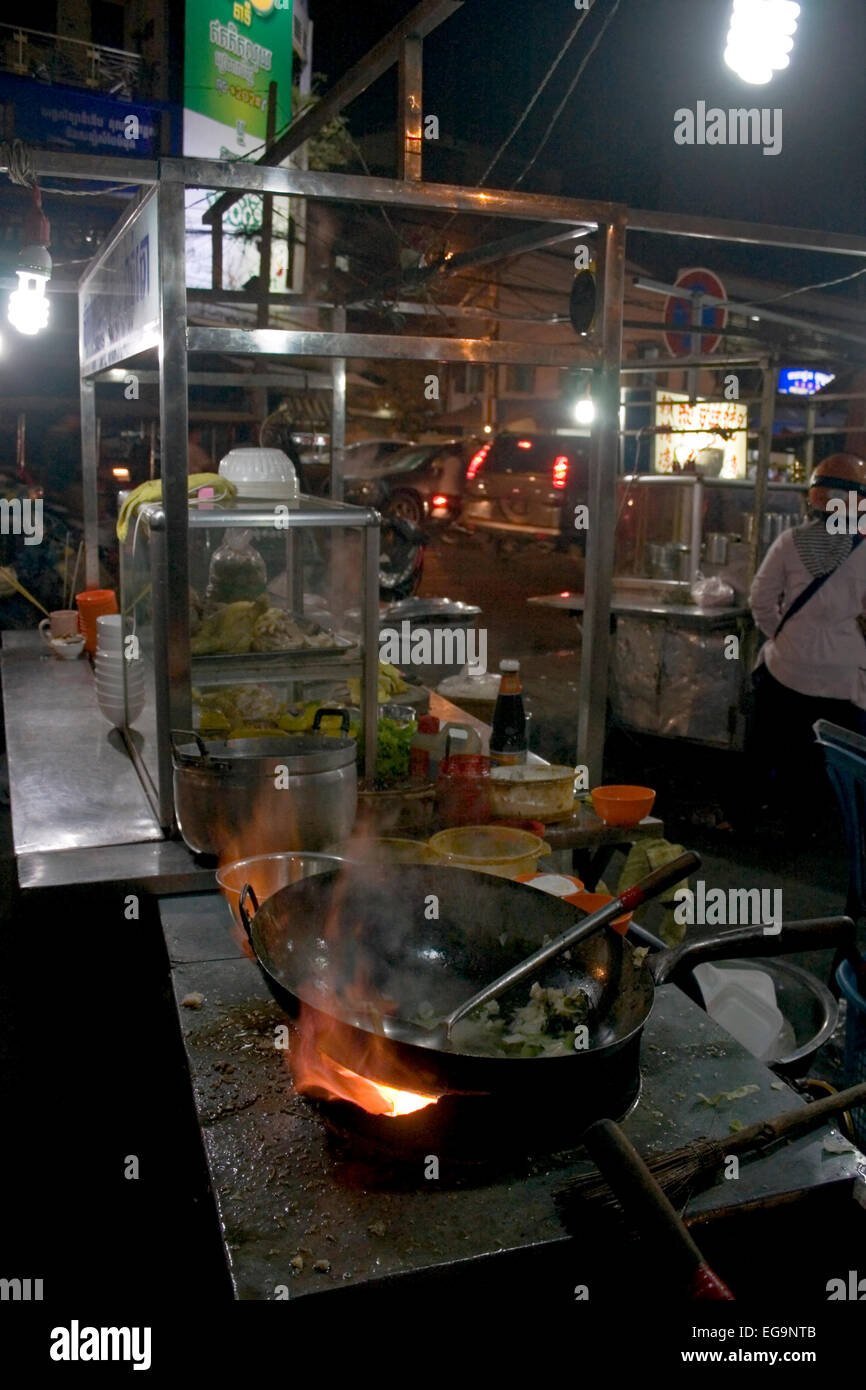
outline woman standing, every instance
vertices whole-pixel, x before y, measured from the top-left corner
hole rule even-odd
[[[757,625],[767,637],[753,675],[755,698],[752,741],[755,756],[781,796],[797,790],[796,806],[802,807],[803,792],[827,786],[812,726],[820,717],[859,733],[866,733],[866,641],[860,627],[866,608],[866,548],[859,533],[839,533],[829,503],[840,497],[848,508],[849,493],[866,499],[866,463],[855,455],[838,453],[823,461],[813,472],[808,497],[810,520],[783,533],[770,548],[751,586],[750,606]]]

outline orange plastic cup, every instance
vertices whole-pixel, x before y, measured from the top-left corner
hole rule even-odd
[[[85,637],[85,649],[91,655],[95,653],[97,644],[97,630],[96,619],[101,616],[118,613],[116,591],[105,589],[94,589],[85,591],[76,595],[76,604],[78,608],[80,628]]]

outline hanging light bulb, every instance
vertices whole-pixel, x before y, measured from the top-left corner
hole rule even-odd
[[[789,65],[800,8],[793,0],[734,0],[724,59],[726,64],[745,82],[760,86],[771,81],[775,71],[781,71]]]
[[[31,189],[32,205],[25,217],[22,235],[23,246],[19,253],[17,269],[18,287],[9,297],[8,320],[19,332],[29,336],[35,335],[47,326],[50,309],[46,288],[52,269],[52,261],[47,249],[50,242],[50,226],[43,213],[39,188],[34,185]]]

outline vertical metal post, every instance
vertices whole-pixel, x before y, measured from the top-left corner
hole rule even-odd
[[[701,549],[703,522],[703,511],[704,491],[702,482],[699,477],[692,487],[692,505],[690,523],[690,531],[689,584],[696,582],[701,560]]]
[[[262,225],[260,245],[260,262],[259,279],[260,297],[257,306],[257,327],[267,327],[269,317],[269,306],[268,295],[270,290],[273,223],[273,194],[265,193],[262,197]],[[270,82],[268,92],[268,102],[266,122],[266,148],[270,148],[274,141],[276,128],[277,88],[276,82]]]
[[[80,385],[80,400],[83,508],[85,552],[85,565],[84,588],[99,588],[98,507],[98,444],[94,380],[82,378]]]
[[[398,117],[398,180],[420,181],[422,177],[422,166],[423,42],[421,38],[413,35],[406,38],[401,42],[398,69],[399,74]]]
[[[330,491],[332,499],[341,501],[343,497],[343,470],[345,443],[346,409],[346,359],[342,357],[332,359],[331,460]],[[336,333],[346,333],[346,312],[344,306],[336,306],[332,313],[332,331]]]
[[[600,344],[603,365],[593,373],[593,396],[597,412],[591,440],[589,474],[589,527],[587,539],[585,601],[579,696],[577,761],[588,766],[591,786],[602,780],[610,651],[610,616],[615,535],[619,441],[620,374],[625,266],[626,220],[621,219],[599,227]]]
[[[16,439],[16,471],[19,477],[23,477],[26,470],[26,412],[20,411],[17,416]]]
[[[165,518],[164,542],[159,573],[154,576],[154,589],[158,588],[164,624],[163,634],[155,633],[155,652],[165,654],[165,665],[157,658],[156,691],[159,751],[159,789],[161,802],[171,787],[170,729],[189,727],[191,717],[188,552],[188,396],[187,317],[185,278],[185,200],[183,183],[161,182],[158,186],[158,224],[161,337],[159,353],[162,493]]]
[[[221,217],[217,217],[213,222],[211,230],[212,252],[212,288],[220,291],[223,287],[223,223]]]
[[[763,522],[766,511],[768,494],[768,476],[771,459],[776,395],[778,380],[778,367],[773,363],[764,363],[763,371],[759,432],[759,452],[755,478],[754,511],[755,521],[749,560],[749,578],[753,577],[761,563],[763,544]]]
[[[805,425],[806,437],[804,443],[804,462],[808,481],[811,476],[814,465],[815,433],[816,417],[816,403],[811,397],[807,403]]]
[[[692,326],[702,327],[703,307],[704,296],[698,292],[693,292],[692,297],[691,322]],[[693,368],[687,372],[687,391],[690,404],[694,404],[696,400],[699,380],[699,369]],[[698,358],[701,354],[702,335],[693,333],[689,339],[690,356]]]
[[[378,699],[378,654],[379,572],[380,528],[376,525],[366,527],[363,532],[364,560],[363,589],[364,600],[363,613],[363,713],[365,748],[362,776],[372,779],[375,773],[377,749]]]

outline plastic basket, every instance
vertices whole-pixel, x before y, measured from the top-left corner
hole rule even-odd
[[[844,1079],[846,1088],[866,1081],[866,1000],[856,987],[853,969],[848,962],[843,962],[837,969],[836,977],[841,991],[847,1002],[847,1011],[844,1056]],[[860,1148],[866,1152],[866,1105],[852,1112],[856,1140]]]

